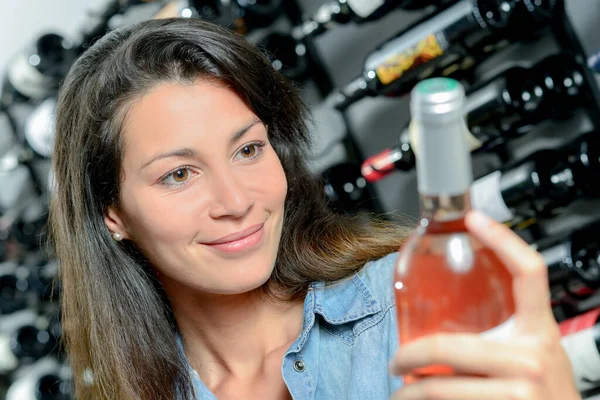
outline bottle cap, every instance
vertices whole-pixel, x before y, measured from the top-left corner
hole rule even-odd
[[[433,78],[422,81],[415,86],[411,94],[411,115],[414,133],[419,144],[419,152],[416,165],[419,191],[422,195],[435,196],[445,195],[450,196],[461,195],[468,191],[472,181],[472,170],[469,146],[465,132],[469,132],[464,121],[465,92],[461,84],[455,80],[447,78]]]

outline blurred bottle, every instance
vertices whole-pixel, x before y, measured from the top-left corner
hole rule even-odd
[[[69,369],[52,358],[48,358],[39,361],[35,364],[26,368],[22,371],[19,371],[18,377],[9,388],[6,396],[6,400],[71,400],[71,389],[70,374]]]
[[[498,221],[505,222],[511,221],[516,222],[522,219],[542,217],[547,218],[559,214],[565,206],[582,197],[594,198],[600,196],[600,188],[597,183],[600,176],[600,134],[594,131],[583,135],[559,149],[546,149],[535,152],[525,159],[476,180],[472,185],[471,194],[473,207],[481,210]]]
[[[367,211],[374,212],[378,211],[378,207],[374,202],[372,193],[371,193],[366,181],[360,174],[360,164],[352,162],[343,162],[332,166],[323,171],[321,175],[324,186],[324,190],[330,206],[335,211],[341,213],[355,214],[360,211]]]
[[[48,321],[45,317],[40,316],[31,309],[27,309],[8,315],[2,317],[0,321],[2,324],[0,331],[0,373],[4,373],[12,371],[21,363],[31,363],[49,354],[55,348],[56,343],[48,331]]]
[[[412,10],[421,9],[429,7],[444,7],[459,0],[331,0],[322,5],[312,17],[307,19],[301,26],[295,27],[293,33],[296,38],[302,38],[308,36],[317,36],[337,26],[351,22],[358,24],[377,20],[397,8],[408,10]]]
[[[28,280],[29,276],[28,271],[21,268],[13,262],[0,263],[0,316],[10,314],[19,310],[26,308],[28,304],[28,295],[30,287]]]
[[[71,42],[62,36],[54,33],[49,33],[40,36],[34,44],[15,56],[8,64],[2,87],[1,103],[7,107],[15,102],[25,102],[31,100],[42,100],[57,93],[59,84],[70,68],[76,57],[76,52]]]
[[[562,0],[462,0],[422,23],[405,32],[387,41],[366,58],[362,74],[336,93],[337,101],[336,108],[343,109],[366,96],[376,96],[380,95],[397,96],[405,94],[419,81],[432,76],[451,76],[458,79],[478,63],[500,49],[515,41],[525,40],[541,33],[563,10]]]
[[[293,38],[290,34],[276,32],[272,32],[258,41],[257,46],[263,50],[271,60],[272,66],[287,78],[295,81],[300,82],[308,78],[309,66],[310,65],[305,44]]]
[[[265,27],[271,25],[284,11],[283,0],[236,0],[232,1],[226,0],[170,0],[158,13],[154,14],[154,18],[168,18],[173,17],[196,18],[202,19],[233,30],[241,34],[245,34],[255,29]]]
[[[36,156],[46,158],[51,158],[55,134],[54,130],[56,106],[56,98],[50,97],[35,105],[34,109],[28,116],[25,122],[24,131],[25,144],[31,149]]]
[[[591,391],[600,387],[600,308],[598,308],[576,317],[562,322],[559,325],[562,337],[562,344],[568,355],[572,365],[576,384],[578,389],[586,399]]]
[[[525,134],[538,124],[550,120],[571,117],[574,110],[581,106],[584,98],[584,78],[580,67],[569,53],[561,53],[547,57],[531,68],[515,67],[509,69],[469,91],[465,107],[468,130],[465,130],[472,151],[481,151],[515,137]],[[384,151],[368,158],[363,164],[363,174],[369,182],[378,181],[396,170],[408,171],[414,168],[418,144],[414,139],[415,135],[409,131],[414,128],[408,126],[401,134],[398,146]]]
[[[39,299],[43,302],[56,301],[60,296],[60,285],[57,280],[58,276],[58,262],[54,259],[45,261],[41,261],[35,265],[31,265],[30,268],[32,271],[32,288],[37,294]]]
[[[576,303],[593,295],[600,286],[600,224],[595,223],[575,231],[563,237],[553,239],[538,248],[548,267],[549,279],[552,290],[552,300],[555,305],[563,303]]]
[[[426,335],[444,332],[466,332],[479,333],[492,337],[503,337],[512,328],[514,309],[512,293],[512,278],[509,271],[492,250],[487,248],[466,230],[464,218],[470,208],[469,189],[472,179],[471,163],[467,144],[464,134],[464,90],[457,81],[446,78],[427,79],[416,85],[411,94],[411,114],[413,122],[419,125],[418,134],[422,148],[417,163],[418,189],[421,201],[422,216],[416,231],[404,244],[399,254],[395,271],[394,284],[400,343],[406,343]],[[415,371],[408,377],[408,383],[421,376],[452,374],[452,370],[444,366],[429,366]]]

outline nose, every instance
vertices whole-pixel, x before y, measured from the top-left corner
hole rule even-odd
[[[244,184],[244,180],[239,177],[235,176],[234,171],[227,169],[222,169],[213,175],[211,189],[213,192],[213,200],[208,214],[213,218],[221,218],[225,217],[240,218],[247,214],[255,202],[250,191]]]

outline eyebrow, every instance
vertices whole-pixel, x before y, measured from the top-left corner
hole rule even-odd
[[[172,157],[189,158],[196,156],[197,152],[190,148],[183,148],[163,153],[160,153],[154,156],[148,161],[142,165],[141,169],[145,168],[151,164],[159,160]],[[239,129],[233,133],[229,141],[230,145],[234,143],[244,136],[251,128],[260,123],[263,123],[258,119],[254,119],[249,123]]]

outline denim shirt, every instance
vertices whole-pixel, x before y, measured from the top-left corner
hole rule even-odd
[[[390,375],[388,367],[398,346],[397,325],[392,281],[394,264],[398,253],[393,253],[375,261],[369,262],[354,276],[339,283],[328,285],[318,282],[311,285],[304,301],[304,319],[301,333],[285,354],[281,369],[283,378],[294,400],[387,400],[402,384],[402,378]],[[203,383],[197,374],[193,373],[192,378],[196,398],[200,400],[212,400],[217,399]]]

